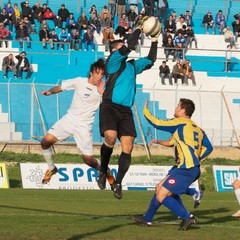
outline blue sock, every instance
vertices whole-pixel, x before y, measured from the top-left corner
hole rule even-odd
[[[190,215],[188,211],[180,205],[178,201],[174,198],[170,196],[167,197],[162,201],[162,204],[165,206],[172,212],[177,216],[178,216],[183,219],[186,219],[190,217]]]
[[[196,189],[194,188],[188,188],[185,193],[186,194],[192,196],[196,193]]]
[[[177,200],[179,204],[179,206],[180,204],[182,208],[186,211],[187,211],[187,210],[183,204],[182,200],[181,200],[180,196],[176,195],[174,195],[173,198]]]
[[[161,205],[161,203],[157,200],[156,195],[155,193],[152,199],[149,207],[145,215],[144,216],[144,220],[147,222],[152,222],[154,216],[158,209]]]

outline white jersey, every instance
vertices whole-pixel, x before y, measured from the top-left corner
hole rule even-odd
[[[61,86],[63,91],[68,90],[75,90],[71,105],[69,109],[68,110],[68,116],[73,118],[77,120],[77,122],[81,125],[87,125],[91,124],[92,125],[94,120],[94,116],[100,104],[101,100],[101,96],[97,89],[97,88],[98,87],[88,83],[88,79],[86,78],[82,78],[79,77],[63,81]]]

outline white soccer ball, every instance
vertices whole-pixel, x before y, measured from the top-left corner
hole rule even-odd
[[[143,31],[146,35],[155,36],[160,32],[161,32],[161,24],[158,19],[158,18],[151,16],[153,17],[149,17],[145,22],[144,20],[142,28]]]

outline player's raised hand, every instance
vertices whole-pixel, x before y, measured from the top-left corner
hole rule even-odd
[[[148,99],[147,99],[144,106],[144,109],[148,109]]]

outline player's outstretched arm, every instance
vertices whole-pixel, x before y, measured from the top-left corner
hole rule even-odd
[[[54,94],[56,94],[62,91],[62,87],[60,86],[56,86],[54,87],[49,90],[45,90],[39,93],[42,95],[48,96]]]

